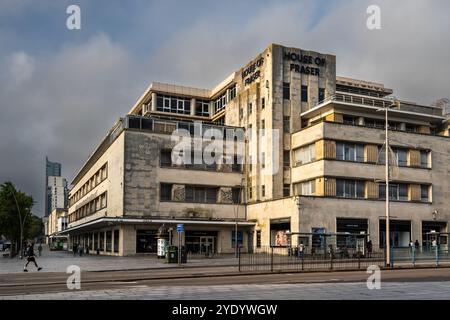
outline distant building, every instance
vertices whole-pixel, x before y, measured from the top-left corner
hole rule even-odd
[[[61,164],[56,162],[50,162],[46,156],[46,175],[45,188],[46,192],[45,199],[45,216],[49,216],[52,211],[56,209],[63,209],[67,208],[68,204],[68,187],[67,180],[61,176]]]

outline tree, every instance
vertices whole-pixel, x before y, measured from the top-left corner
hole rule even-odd
[[[23,227],[22,239],[26,239],[26,236],[31,236],[34,231],[30,232],[34,223],[32,217],[31,211],[33,204],[33,198],[30,196],[20,191],[16,190],[15,186],[10,182],[6,182],[0,186],[0,233],[12,241],[15,245],[20,244],[21,232],[21,223]]]

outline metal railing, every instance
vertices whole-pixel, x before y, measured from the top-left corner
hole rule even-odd
[[[273,272],[289,270],[306,271],[346,270],[365,269],[373,264],[384,268],[385,262],[385,251],[382,249],[361,251],[349,248],[331,248],[314,249],[306,248],[302,250],[291,247],[262,247],[254,249],[252,253],[245,253],[239,252],[239,271],[269,271]]]
[[[287,271],[318,271],[341,270],[364,270],[373,265],[377,266],[381,268],[386,267],[386,253],[383,247],[359,250],[354,248],[307,248],[300,250],[295,247],[261,247],[245,253],[239,251],[238,260],[239,271],[268,271],[272,272]],[[421,248],[409,247],[405,248],[391,248],[391,268],[402,266],[403,267],[416,267],[416,265],[438,267],[442,264],[450,262],[450,253],[448,247],[442,248],[434,247],[430,248],[420,247]]]

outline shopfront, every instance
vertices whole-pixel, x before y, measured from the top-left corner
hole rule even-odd
[[[136,253],[156,253],[157,251],[157,229],[153,229],[155,230],[136,230]]]
[[[287,235],[291,232],[290,218],[284,218],[282,219],[274,219],[270,220],[270,242],[271,246],[289,246],[290,244],[290,236]]]
[[[337,237],[336,235],[337,246],[339,247],[354,248],[362,242],[364,245],[367,241],[368,229],[368,219],[346,218],[336,218],[336,229]]]
[[[186,248],[188,253],[193,253],[206,254],[210,253],[213,254],[217,252],[217,231],[195,231],[187,230],[185,233],[185,242]]]
[[[412,240],[411,237],[411,220],[396,220],[390,219],[390,243],[392,247],[409,247]],[[382,247],[384,247],[386,243],[386,219],[381,219],[379,223],[380,229],[379,227],[380,245]]]

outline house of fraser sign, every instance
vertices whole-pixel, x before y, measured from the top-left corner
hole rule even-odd
[[[320,71],[319,67],[324,67],[326,63],[326,59],[318,56],[314,57],[310,55],[301,54],[293,52],[285,51],[284,54],[284,59],[294,62],[290,64],[290,70],[303,74],[309,75],[320,76]]]

